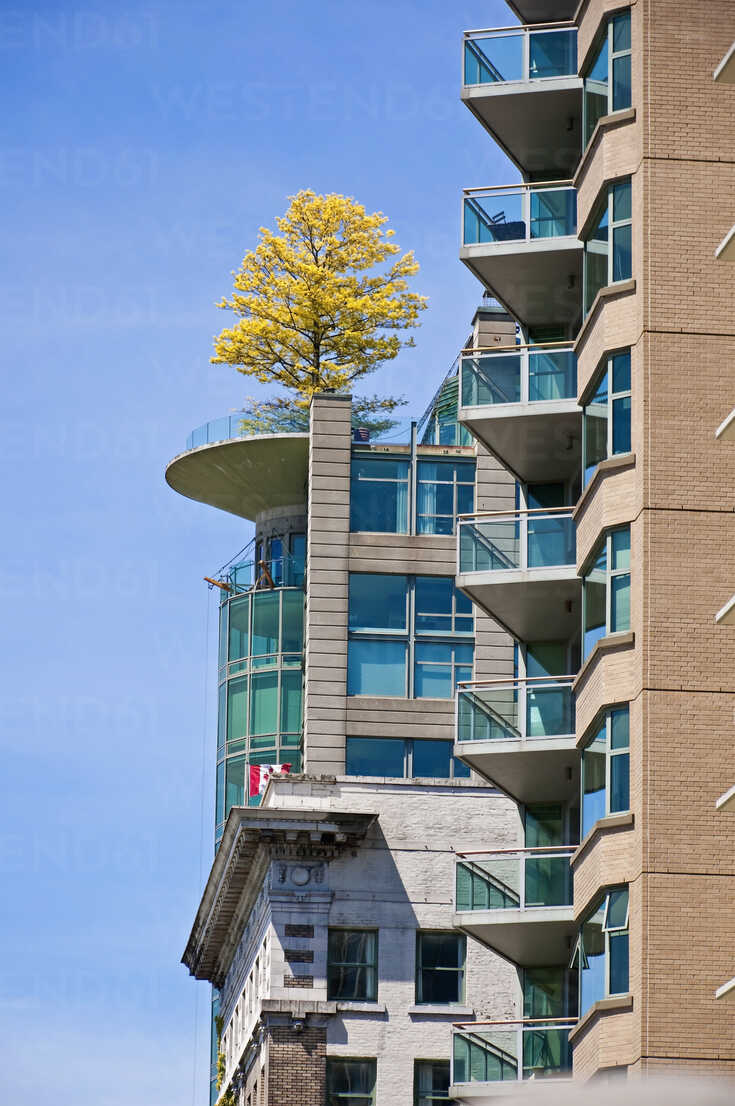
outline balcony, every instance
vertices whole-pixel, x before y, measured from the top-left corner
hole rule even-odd
[[[548,966],[568,962],[572,940],[576,932],[572,904],[572,879],[569,861],[575,849],[574,845],[558,847],[481,852],[457,853],[455,914],[453,924],[520,966]]]
[[[581,313],[582,244],[577,237],[576,192],[569,181],[538,184],[526,184],[464,190],[463,198],[463,233],[460,259],[513,316],[530,328],[574,323]]]
[[[456,585],[504,627],[517,641],[567,640],[579,628],[581,583],[576,573],[576,538],[571,507],[524,511],[491,513],[460,517],[457,525],[458,567]]]
[[[538,24],[552,21],[570,20],[574,15],[579,5],[579,0],[505,0],[508,6],[522,23],[529,24]]]
[[[579,793],[579,757],[576,749],[574,700],[572,690],[573,676],[512,680],[499,680],[459,684],[457,694],[457,722],[455,755],[521,803],[571,799]]]
[[[299,505],[305,502],[309,434],[305,433],[255,434],[241,430],[242,414],[236,414],[211,421],[197,428],[187,439],[186,450],[171,461],[166,470],[166,482],[177,492],[196,501],[205,503],[252,521],[265,509]]]
[[[582,413],[577,404],[577,366],[573,347],[566,342],[529,346],[513,346],[503,349],[475,351],[460,358],[460,421],[524,483],[557,481],[562,482],[579,473],[581,465],[581,439]]]
[[[537,1020],[460,1023],[454,1026],[450,1094],[458,1102],[473,1101],[486,1096],[507,1095],[515,1084],[520,1087],[527,1080],[551,1080],[555,1082],[570,1079],[572,1074],[572,1057],[569,1034],[577,1019],[535,1019]]]
[[[561,175],[572,175],[581,156],[582,79],[577,76],[577,29],[565,22],[536,28],[526,26],[465,32],[462,100],[523,173],[547,172],[551,166]]]

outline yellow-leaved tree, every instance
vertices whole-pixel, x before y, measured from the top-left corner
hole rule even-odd
[[[261,227],[257,248],[247,253],[234,277],[234,291],[218,305],[234,312],[238,320],[216,337],[214,362],[232,363],[242,374],[282,386],[289,393],[262,401],[250,400],[242,422],[244,430],[299,430],[307,426],[309,401],[314,393],[325,390],[344,391],[415,342],[404,332],[417,325],[427,299],[409,290],[408,281],[419,269],[412,252],[402,254],[382,213],[369,214],[354,199],[337,194],[319,195],[307,189],[291,197],[286,215],[276,219],[277,233]],[[406,400],[391,396],[357,398],[353,409],[361,424],[378,430],[393,424],[390,414]]]

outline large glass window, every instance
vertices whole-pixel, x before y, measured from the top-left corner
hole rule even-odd
[[[630,807],[629,707],[625,706],[606,712],[590,741],[585,745],[582,755],[581,781],[582,793],[582,836],[586,835],[596,822],[610,814],[628,811]]]
[[[327,992],[328,1000],[373,1001],[377,1000],[377,963],[378,933],[373,930],[329,929],[328,937]]]
[[[472,679],[474,622],[471,601],[456,589],[451,577],[411,577],[403,575],[351,574],[349,607],[348,694],[419,698],[453,698],[456,683]]]
[[[588,484],[598,464],[609,457],[629,452],[631,448],[631,354],[629,349],[608,356],[591,399],[583,406],[583,486]]]
[[[439,779],[466,778],[470,776],[470,769],[461,761],[453,756],[453,742],[444,740],[346,737],[346,775],[400,778],[428,778]]]
[[[457,515],[472,513],[474,508],[475,461],[418,460],[418,473],[416,528],[417,534],[443,534],[450,535],[454,533]]]
[[[617,14],[607,21],[601,43],[584,80],[584,92],[583,121],[585,144],[589,142],[599,119],[613,112],[629,108],[632,102],[631,61],[631,23],[630,10]]]
[[[416,1060],[414,1064],[414,1106],[432,1106],[436,1103],[443,1103],[447,1104],[456,1101],[449,1098],[450,1074],[450,1064],[448,1060]]]
[[[545,967],[527,967],[522,970],[523,1002],[523,1017],[528,1019],[576,1017],[578,984],[575,971],[567,970],[564,966],[556,965]]]
[[[235,595],[222,601],[220,612],[220,634],[218,720],[218,752],[216,822],[218,837],[231,807],[259,801],[248,796],[248,765],[259,763],[290,763],[294,771],[299,771],[302,722],[302,698],[303,592],[296,588],[277,588]]]
[[[326,1106],[375,1106],[376,1059],[351,1059],[328,1057],[326,1061]]]
[[[607,532],[593,552],[590,565],[583,577],[583,659],[589,656],[596,642],[605,635],[630,629],[630,527],[625,527]]]
[[[466,944],[465,935],[454,932],[435,932],[417,932],[416,959],[416,1002],[422,1004],[440,1004],[461,1003],[464,999],[464,987]]]
[[[441,534],[451,535],[455,530],[457,514],[472,513],[474,505],[475,460],[458,460],[447,458],[418,459],[413,480],[411,459],[368,456],[356,453],[352,460],[351,493],[351,531],[396,533]]]
[[[352,458],[350,505],[351,511],[350,530],[395,533],[407,533],[409,526],[409,487],[410,461],[384,457],[364,457],[359,455]]]
[[[603,287],[632,278],[632,179],[627,178],[609,185],[603,201],[597,211],[593,228],[584,245],[584,314],[589,312],[597,294]]]
[[[629,985],[628,887],[608,891],[598,905],[583,922],[573,956],[573,965],[578,966],[580,991],[579,1016],[584,1016],[594,1003],[612,995],[628,993]]]

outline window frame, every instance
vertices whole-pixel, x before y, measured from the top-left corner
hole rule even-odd
[[[349,573],[350,581],[354,577],[389,576],[406,581],[406,616],[405,629],[386,628],[382,629],[350,627],[350,602],[348,590],[348,696],[363,696],[385,698],[437,698],[433,696],[416,696],[416,668],[417,664],[444,666],[448,668],[450,673],[451,695],[443,697],[442,701],[450,701],[454,698],[459,677],[457,670],[471,668],[470,679],[474,670],[475,622],[474,610],[471,603],[469,613],[457,612],[458,593],[453,577],[382,573]],[[350,690],[350,643],[359,641],[379,643],[389,641],[400,643],[405,646],[405,668],[402,694],[397,695]],[[440,579],[449,582],[452,589],[450,611],[444,616],[450,618],[452,628],[448,630],[417,629],[417,615],[436,613],[417,611],[416,592],[416,581],[424,578],[432,580]],[[451,649],[449,662],[416,660],[417,646],[430,644],[445,645]],[[454,650],[457,645],[471,646],[472,650],[472,662],[457,660]],[[456,629],[457,618],[472,619],[472,630]]]
[[[447,537],[456,535],[458,514],[472,514],[475,505],[477,466],[475,455],[463,454],[456,455],[388,452],[380,453],[359,449],[352,449],[350,462],[350,533],[392,533],[411,536]],[[359,530],[353,528],[353,487],[361,482],[369,483],[405,483],[407,500],[405,524],[404,529],[390,530]],[[452,524],[448,534],[421,528],[420,519],[448,519],[450,515],[419,512],[419,494],[421,485],[452,486]],[[357,477],[354,473],[355,461],[388,461],[399,462],[407,466],[407,477],[405,481],[394,477]],[[451,479],[443,480],[430,480],[420,477],[420,467],[424,462],[452,468]],[[470,511],[459,511],[459,487],[471,487],[473,491],[472,507]],[[474,469],[472,481],[457,479],[456,465],[471,465]],[[445,448],[451,450],[463,447],[449,445]]]
[[[585,832],[584,825],[585,788],[585,755],[597,741],[604,741],[604,752],[601,748],[598,753],[605,756],[605,775],[604,780],[605,798],[603,818],[616,814],[622,814],[630,811],[630,719],[629,703],[607,707],[590,729],[587,740],[582,744],[580,764],[580,811],[582,838],[588,834],[600,819],[596,819]],[[611,810],[612,786],[612,764],[614,757],[628,756],[628,807],[620,810]],[[616,748],[612,746],[614,716],[623,714],[627,715],[627,745]],[[601,736],[604,728],[604,737]]]
[[[450,1104],[456,1101],[450,1097],[448,1091],[451,1084],[451,1063],[449,1059],[430,1059],[414,1058],[414,1083],[413,1106],[418,1106],[422,1100],[427,1100],[432,1103],[445,1103]],[[446,1095],[437,1095],[433,1093],[427,1094],[421,1092],[419,1076],[421,1066],[433,1065],[445,1065],[448,1070],[448,1086]]]
[[[587,568],[582,574],[582,623],[581,628],[582,660],[583,664],[591,654],[597,641],[614,633],[629,632],[632,622],[632,601],[627,627],[613,627],[611,618],[612,606],[613,580],[627,575],[629,583],[629,601],[632,600],[631,584],[632,578],[630,559],[630,545],[631,529],[630,524],[607,529],[602,537],[595,545],[587,561]],[[605,571],[605,621],[604,632],[598,636],[590,649],[586,649],[586,637],[587,631],[586,622],[588,598],[587,587],[595,565],[604,548],[606,557]],[[629,539],[628,567],[612,569],[613,543],[613,535],[627,531]]]
[[[633,216],[632,176],[625,176],[610,182],[606,189],[606,194],[595,207],[590,232],[584,239],[583,264],[583,317],[588,315],[601,289],[623,283],[631,279],[633,270],[632,264],[633,250],[632,234]],[[615,246],[616,232],[631,227],[631,273],[615,279],[614,268]],[[587,276],[588,258],[590,254],[606,257],[607,271],[607,280],[589,301]],[[616,187],[626,184],[630,187],[630,216],[616,219],[614,213]],[[601,248],[602,240],[597,240],[592,236],[607,212],[607,237],[603,248]]]
[[[579,988],[579,1018],[583,1017],[599,998],[594,1001],[584,1009],[582,999],[583,965],[585,957],[584,946],[584,927],[602,910],[600,930],[604,938],[604,992],[602,999],[628,994],[630,989],[629,946],[630,894],[629,885],[619,885],[605,890],[581,921],[578,934],[570,961],[570,968],[574,967],[575,961],[579,960],[578,968]],[[628,937],[628,973],[625,991],[612,990],[610,985],[612,970],[610,947],[611,938],[623,936]],[[611,927],[607,924],[613,896],[623,891],[626,896],[625,924]]]
[[[346,738],[345,755],[345,774],[353,778],[359,775],[347,772],[347,760],[348,742],[356,740],[372,741],[389,740],[399,740],[404,742],[403,759],[403,775],[399,777],[387,777],[391,778],[416,779],[429,778],[439,780],[448,780],[455,781],[459,779],[471,779],[471,769],[468,768],[467,774],[455,775],[457,758],[451,751],[449,762],[450,776],[435,776],[427,777],[414,775],[413,766],[416,741],[435,742],[439,744],[443,743],[452,746],[453,742],[447,739],[415,738],[395,738],[363,737],[359,735],[350,735]],[[381,778],[379,774],[369,778]]]
[[[353,926],[329,926],[327,934],[327,1001],[374,1003],[378,1001],[379,979],[379,927],[358,928]],[[331,954],[330,944],[333,933],[342,933],[369,934],[374,936],[374,958],[372,962],[335,961],[331,959]],[[372,978],[372,987],[367,989],[368,993],[364,996],[350,998],[332,993],[330,986],[330,970],[333,966],[339,968],[354,967],[366,969],[366,978]]]
[[[607,110],[601,118],[631,109],[632,103],[632,27],[631,8],[627,7],[606,17],[604,27],[599,38],[599,47],[595,52],[588,70],[589,73],[596,65],[603,52],[607,50],[607,79],[606,86]],[[625,57],[631,57],[630,90],[630,102],[622,107],[614,108],[614,76],[615,62]],[[588,119],[587,96],[588,84],[602,84],[602,82],[595,82],[585,73],[583,79],[583,109],[582,132],[585,137],[585,151],[591,142],[596,126],[588,131]],[[629,32],[630,46],[620,50],[615,50],[614,42],[616,22],[626,17],[629,21]]]
[[[358,1100],[362,1102],[367,1098],[373,1106],[375,1102],[377,1075],[377,1058],[354,1056],[345,1057],[336,1055],[331,1056],[327,1055],[325,1069],[325,1096],[326,1106],[330,1106],[334,1103],[346,1106],[352,1106],[353,1100]],[[350,1063],[369,1064],[372,1068],[372,1089],[368,1095],[357,1092],[336,1092],[330,1089],[330,1064],[348,1064]]]
[[[627,450],[617,451],[613,449],[615,424],[614,420],[615,402],[625,398],[630,399],[629,420],[632,429],[632,351],[630,347],[624,347],[607,354],[595,375],[587,392],[589,399],[582,406],[582,485],[585,489],[592,480],[599,464],[614,456],[624,456],[632,451],[632,442]],[[587,462],[588,440],[588,419],[594,417],[587,414],[587,409],[594,406],[602,408],[602,404],[594,404],[593,401],[604,376],[607,376],[607,398],[605,402],[606,434],[606,456],[597,461],[590,467]],[[629,372],[630,382],[627,388],[614,391],[614,377],[615,359],[627,354],[629,361]]]
[[[452,1006],[464,1004],[466,995],[467,953],[467,942],[466,935],[455,930],[444,930],[418,929],[416,933],[415,952],[415,1004],[429,1006],[445,1006],[450,1010]],[[443,966],[432,968],[424,968],[422,964],[422,940],[424,936],[441,936],[450,937],[457,941],[462,951],[461,960],[461,966],[456,968]],[[446,1003],[442,1003],[422,998],[424,971],[439,971],[453,973],[458,977],[458,997]]]

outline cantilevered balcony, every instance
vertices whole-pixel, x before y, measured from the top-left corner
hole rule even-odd
[[[508,680],[498,680],[459,684],[457,692],[457,724],[455,754],[471,767],[521,803],[569,800],[579,793],[578,753],[576,748],[574,699],[572,690],[573,676]]]
[[[460,391],[459,420],[524,483],[564,481],[580,472],[582,412],[577,403],[577,375],[576,358],[572,345],[564,342],[530,346],[513,346],[503,349],[475,350],[460,358]]]
[[[454,1024],[453,1039],[450,1096],[459,1103],[474,1102],[484,1097],[508,1095],[516,1085],[520,1088],[525,1080],[569,1080],[572,1075],[572,1057],[569,1034],[578,1019],[537,1019],[518,1021],[492,1021]]]
[[[458,519],[458,563],[457,586],[496,620],[518,641],[533,642],[570,639],[579,625],[581,583],[576,573],[576,537],[571,508],[551,508],[516,512],[484,513]]]
[[[540,24],[553,21],[570,20],[574,15],[579,5],[579,0],[505,0],[508,6],[522,23],[529,24]]]
[[[463,78],[462,99],[523,173],[546,172],[551,168],[561,176],[571,175],[577,167],[581,151],[582,81],[577,74],[577,28],[567,23],[537,27],[516,27],[465,32],[464,37]]]
[[[513,316],[531,328],[573,323],[581,313],[582,244],[577,237],[576,192],[569,181],[538,184],[525,184],[465,190],[463,200],[463,233],[460,257],[473,273]]]
[[[463,853],[457,853],[456,872],[456,895],[454,925],[471,935],[520,966],[549,966],[568,962],[575,927],[572,904],[572,880],[569,860],[574,851],[573,845],[559,847]]]
[[[213,420],[198,428],[188,437],[185,452],[178,455],[169,463],[165,474],[167,483],[182,495],[253,521],[263,509],[296,505],[305,502],[309,437],[308,433],[253,434],[242,430],[242,413]]]

